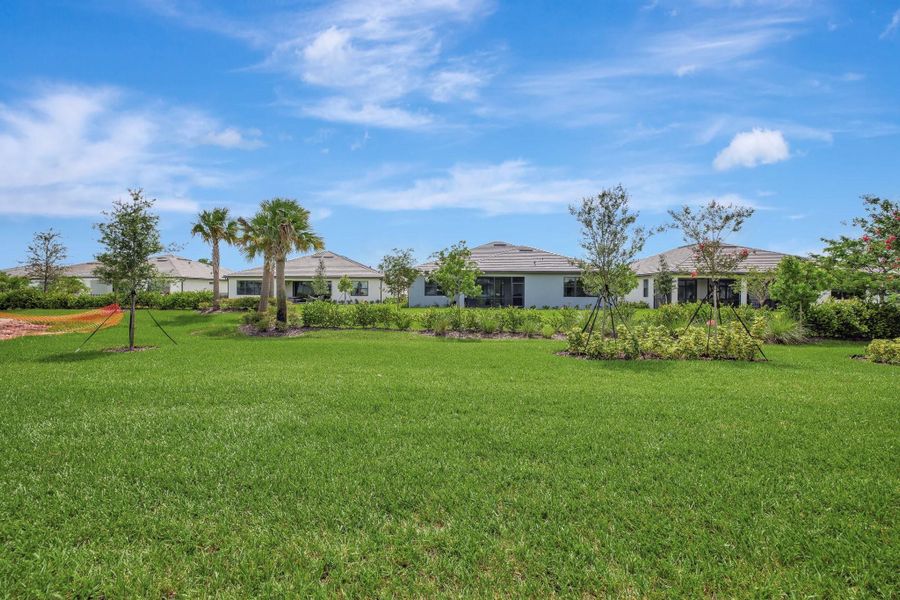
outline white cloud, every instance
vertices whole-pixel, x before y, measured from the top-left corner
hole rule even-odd
[[[348,204],[373,210],[386,211],[449,209],[469,209],[492,215],[516,213],[544,213],[565,210],[568,205],[621,181],[628,182],[633,206],[655,210],[681,203],[684,199],[672,189],[684,180],[690,170],[682,165],[645,165],[642,169],[618,172],[615,177],[596,178],[571,176],[559,170],[539,167],[520,159],[489,164],[459,164],[431,175],[409,180],[409,167],[399,168],[386,166],[360,179],[344,182],[320,194],[320,201],[337,204]]]
[[[249,23],[221,17],[211,10],[193,10],[190,5],[178,5],[168,0],[145,0],[154,11],[189,26],[207,29],[242,40],[267,53],[261,68],[277,70],[325,92],[327,99],[302,108],[300,113],[325,120],[394,128],[420,128],[425,120],[419,111],[406,108],[410,101],[424,99],[441,102],[474,100],[489,76],[471,64],[475,60],[450,54],[450,34],[453,28],[489,14],[493,7],[493,0],[418,0],[414,1],[342,0],[304,11],[286,11]]]
[[[788,144],[781,131],[755,128],[751,131],[737,133],[727,147],[720,151],[712,163],[717,170],[726,170],[740,166],[745,167],[753,167],[763,164],[770,164],[786,160],[790,157]]]
[[[883,32],[880,34],[879,39],[884,39],[893,34],[900,26],[900,10],[897,10],[893,15],[891,20]]]
[[[479,89],[485,82],[484,74],[469,70],[446,70],[436,73],[430,80],[431,98],[438,102],[448,102],[458,99],[471,101],[477,99]]]
[[[147,194],[159,198],[158,209],[170,211],[193,211],[198,205],[190,196],[193,189],[222,185],[224,176],[216,171],[199,167],[191,157],[189,149],[202,145],[241,147],[248,140],[236,129],[222,126],[215,120],[197,111],[168,107],[131,105],[124,91],[109,87],[60,87],[42,89],[34,96],[14,105],[0,104],[0,214],[96,215],[114,199],[124,196],[128,187],[144,187]]]
[[[386,107],[375,103],[358,103],[348,98],[342,97],[330,97],[316,103],[302,106],[300,110],[304,114],[326,120],[375,126],[385,128],[415,129],[426,127],[434,121],[430,115],[423,113],[414,113],[401,108]]]
[[[224,148],[247,149],[253,149],[261,147],[264,145],[260,138],[261,132],[256,129],[251,129],[243,132],[233,127],[227,127],[218,131],[210,131],[199,139],[204,143]]]

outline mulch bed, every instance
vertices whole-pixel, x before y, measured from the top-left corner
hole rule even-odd
[[[288,338],[301,336],[304,332],[304,328],[291,328],[286,331],[271,330],[265,331],[260,331],[251,325],[241,325],[238,329],[242,334],[253,337],[286,337]]]

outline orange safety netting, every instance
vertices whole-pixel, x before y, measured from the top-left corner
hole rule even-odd
[[[102,325],[102,329],[117,325],[122,319],[124,313],[118,304],[112,304],[97,309],[75,314],[49,315],[0,313],[0,340],[29,335],[78,332],[87,333],[92,331]]]

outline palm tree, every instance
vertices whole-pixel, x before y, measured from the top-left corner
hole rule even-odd
[[[213,310],[219,310],[220,280],[219,276],[220,266],[220,254],[219,245],[221,241],[230,244],[236,243],[238,236],[238,229],[237,222],[230,218],[228,208],[214,208],[210,210],[205,210],[199,213],[191,231],[193,235],[199,235],[204,242],[211,244],[212,248],[213,294]]]
[[[275,263],[276,281],[277,321],[287,323],[287,301],[285,285],[285,264],[287,256],[292,251],[305,252],[324,249],[324,242],[312,229],[309,222],[310,213],[293,199],[274,198],[261,203],[261,212],[267,215],[267,222],[277,230],[272,249],[272,257]]]
[[[261,210],[249,220],[242,218],[238,219],[241,231],[239,242],[242,253],[248,260],[252,261],[258,258],[263,257],[263,270],[259,303],[257,309],[260,314],[268,311],[268,300],[272,293],[273,249],[276,231],[269,219],[270,216]]]

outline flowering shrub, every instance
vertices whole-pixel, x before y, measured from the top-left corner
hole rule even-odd
[[[886,339],[877,339],[872,341],[868,346],[866,352],[866,357],[873,362],[900,365],[900,337],[892,340]]]
[[[693,360],[703,358],[721,360],[734,360],[753,361],[758,353],[756,340],[747,333],[739,322],[735,321],[718,327],[710,334],[705,326],[692,326],[679,335],[673,335],[666,327],[659,325],[623,327],[617,338],[605,338],[598,335],[589,336],[578,329],[571,330],[567,336],[569,353],[602,360],[621,359],[632,360],[640,358],[649,359],[672,359]],[[765,321],[760,318],[754,321],[751,331],[755,336],[764,331]]]

